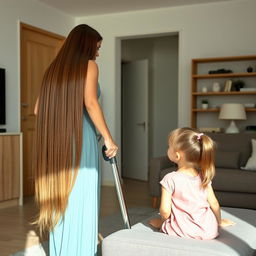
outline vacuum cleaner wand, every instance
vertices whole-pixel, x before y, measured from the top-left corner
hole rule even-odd
[[[122,215],[124,223],[124,225],[126,229],[130,229],[131,228],[126,206],[122,190],[121,186],[119,173],[118,171],[116,157],[110,158],[107,157],[105,153],[106,149],[107,149],[105,145],[103,145],[102,150],[103,157],[105,161],[109,161],[111,163],[114,180],[118,198]]]

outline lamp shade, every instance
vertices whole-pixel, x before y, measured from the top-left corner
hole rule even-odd
[[[245,109],[243,104],[233,103],[225,103],[227,104],[222,104],[219,115],[219,119],[232,120],[245,120],[246,118],[246,114]]]

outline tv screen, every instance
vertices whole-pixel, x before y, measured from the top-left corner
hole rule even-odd
[[[0,124],[6,124],[6,118],[5,101],[5,69],[0,68]]]

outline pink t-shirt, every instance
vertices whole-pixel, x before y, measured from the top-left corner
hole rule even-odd
[[[166,190],[172,194],[171,205],[171,213],[170,218],[165,221],[162,226],[162,232],[171,235],[196,239],[213,239],[218,236],[218,222],[207,201],[207,190],[201,188],[201,180],[200,176],[193,177],[181,172],[176,171],[168,174],[164,177],[160,183]]]

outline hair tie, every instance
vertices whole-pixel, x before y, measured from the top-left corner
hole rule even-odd
[[[200,140],[201,138],[202,135],[203,137],[204,133],[200,133],[198,134],[197,135],[197,140]]]

